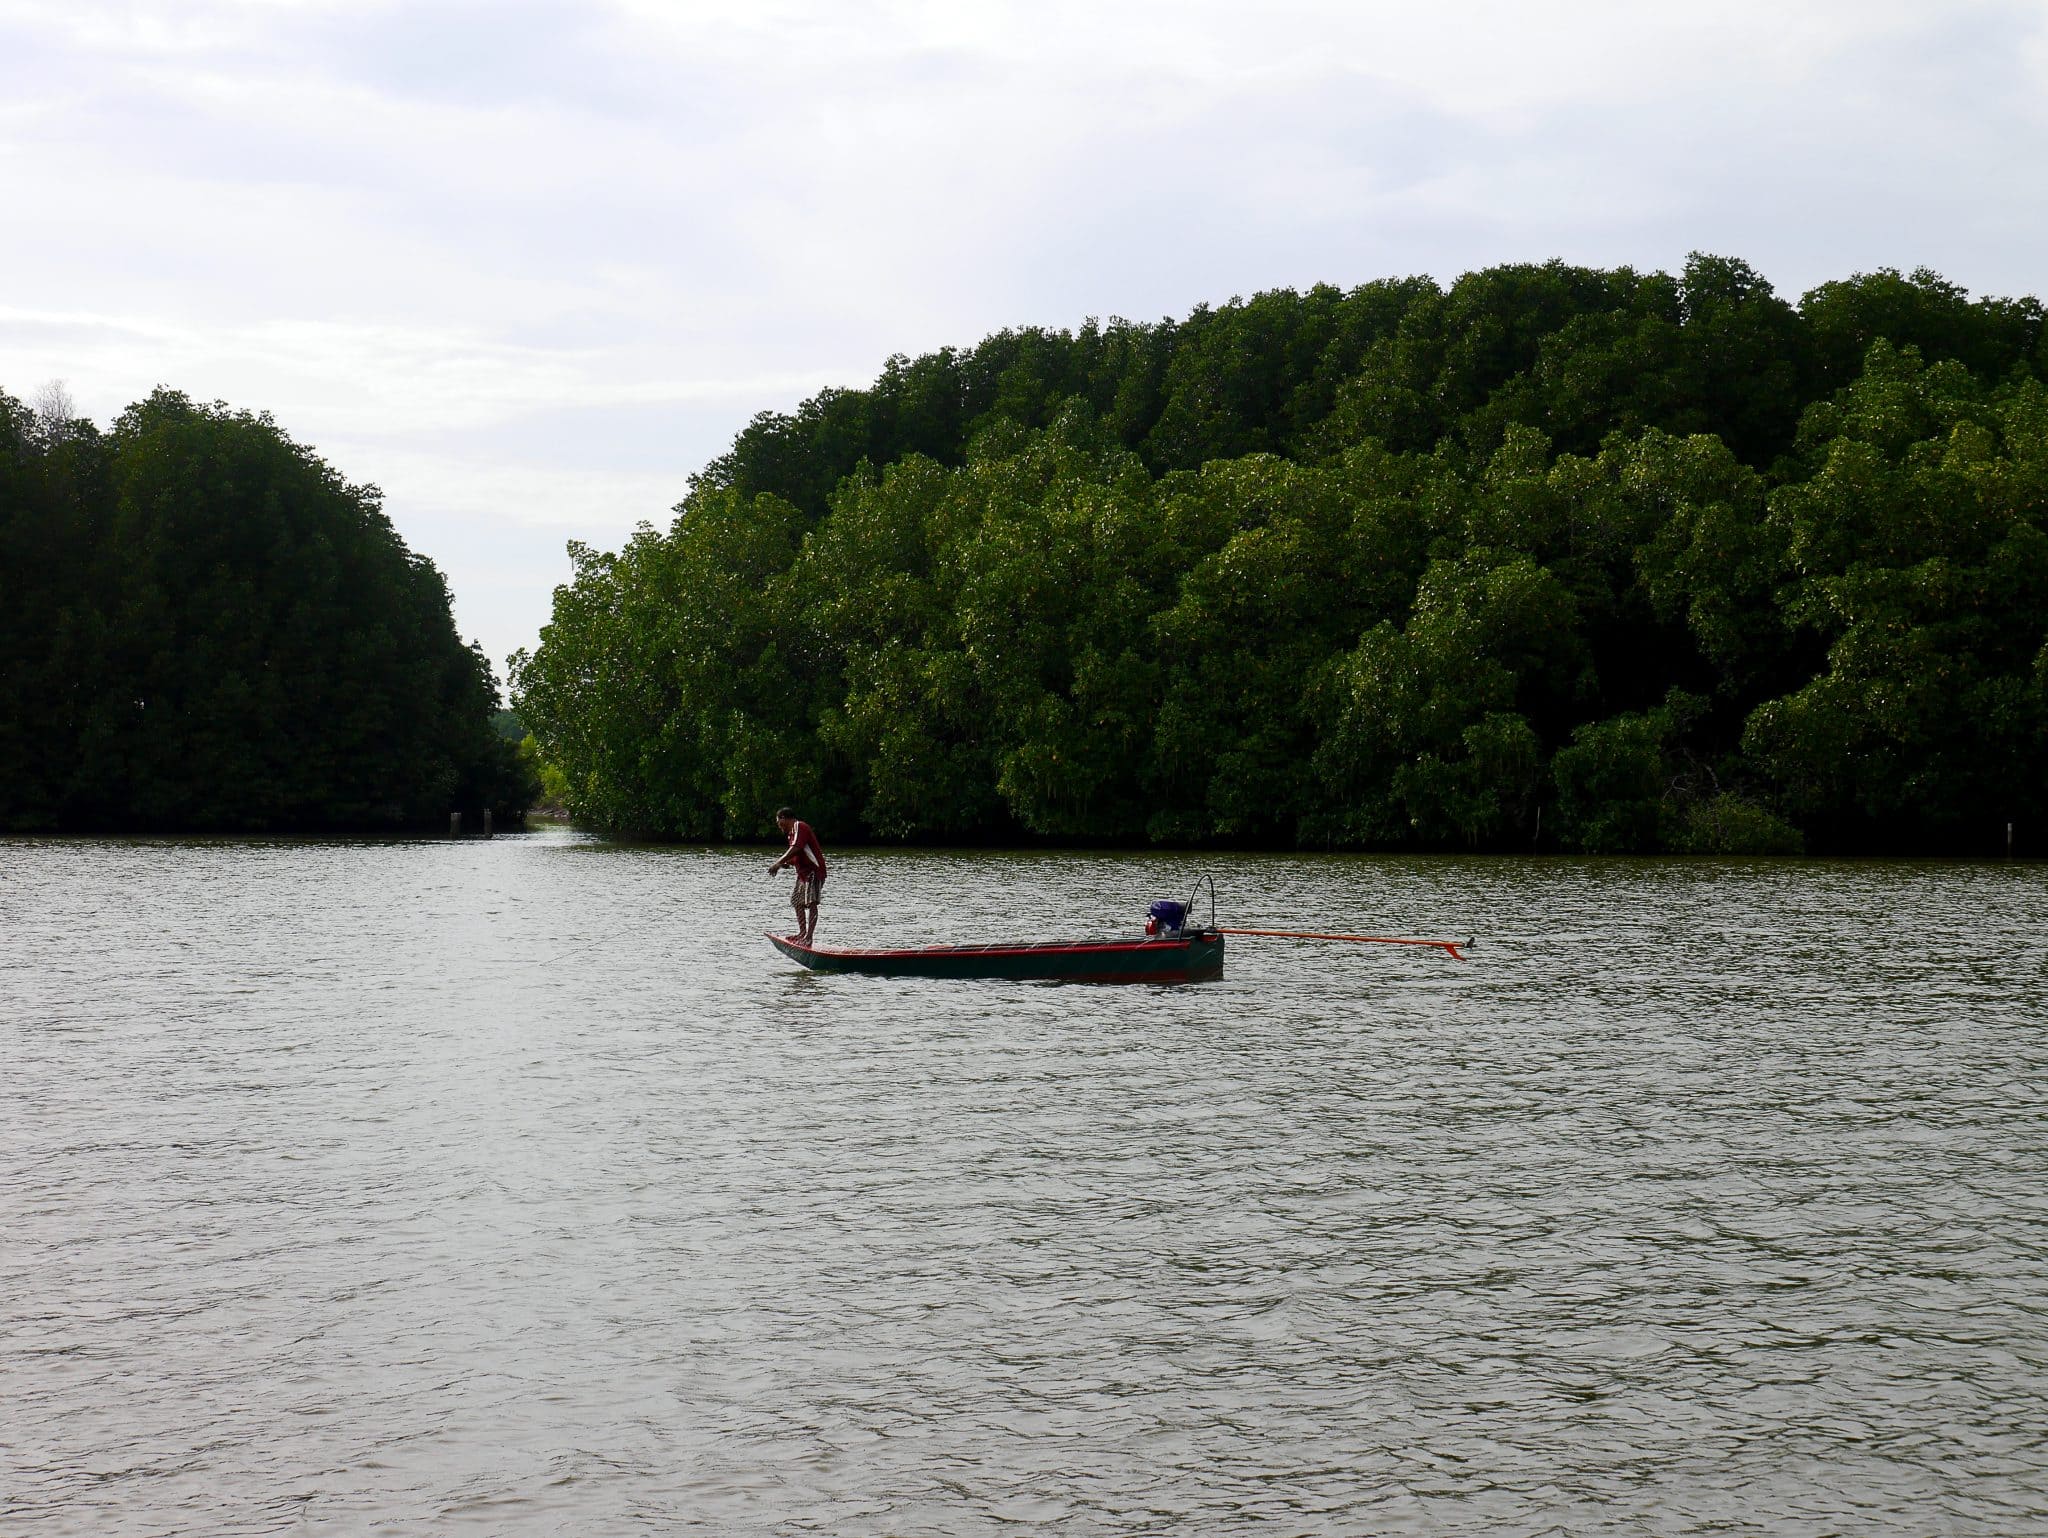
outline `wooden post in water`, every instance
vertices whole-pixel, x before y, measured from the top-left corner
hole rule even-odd
[[[493,815],[491,810],[487,808],[482,811],[482,832],[484,837],[488,839],[493,837]]]
[[[460,812],[452,812],[450,818],[450,824],[449,831],[451,836],[460,836],[461,830],[462,817]]]

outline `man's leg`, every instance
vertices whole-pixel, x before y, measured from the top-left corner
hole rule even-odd
[[[793,915],[796,921],[796,932],[784,938],[801,942],[804,938],[804,895],[803,884],[800,879],[796,884],[792,894]]]
[[[814,893],[813,898],[805,907],[803,927],[806,943],[814,941],[818,914],[818,904]]]

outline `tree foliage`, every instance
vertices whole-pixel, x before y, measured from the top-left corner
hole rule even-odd
[[[402,543],[382,511],[376,488],[351,485],[269,420],[161,390],[127,410],[105,434],[86,421],[53,422],[0,393],[0,826],[16,829],[143,830],[341,829],[419,825],[463,807],[517,816],[528,802],[528,775],[493,724],[498,689],[482,653],[457,639],[441,574]]]
[[[973,348],[892,361],[870,389],[826,391],[790,415],[762,414],[692,484],[668,531],[645,529],[615,556],[580,549],[538,651],[514,661],[520,708],[579,815],[616,831],[709,838],[755,836],[777,801],[800,800],[824,830],[843,836],[1590,851],[1983,848],[2048,810],[2048,406],[2038,302],[1971,298],[1929,272],[1859,274],[1788,303],[1743,262],[1697,254],[1678,275],[1545,264],[1258,296],[1170,321],[1001,332]]]

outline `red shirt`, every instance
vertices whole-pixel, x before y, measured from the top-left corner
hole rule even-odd
[[[826,878],[827,867],[820,843],[810,826],[801,820],[793,822],[788,849],[795,854],[795,867],[799,878],[820,881]]]

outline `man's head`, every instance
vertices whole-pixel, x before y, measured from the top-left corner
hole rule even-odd
[[[779,809],[775,815],[775,820],[779,828],[786,834],[797,820],[796,814],[793,809],[785,806]]]

